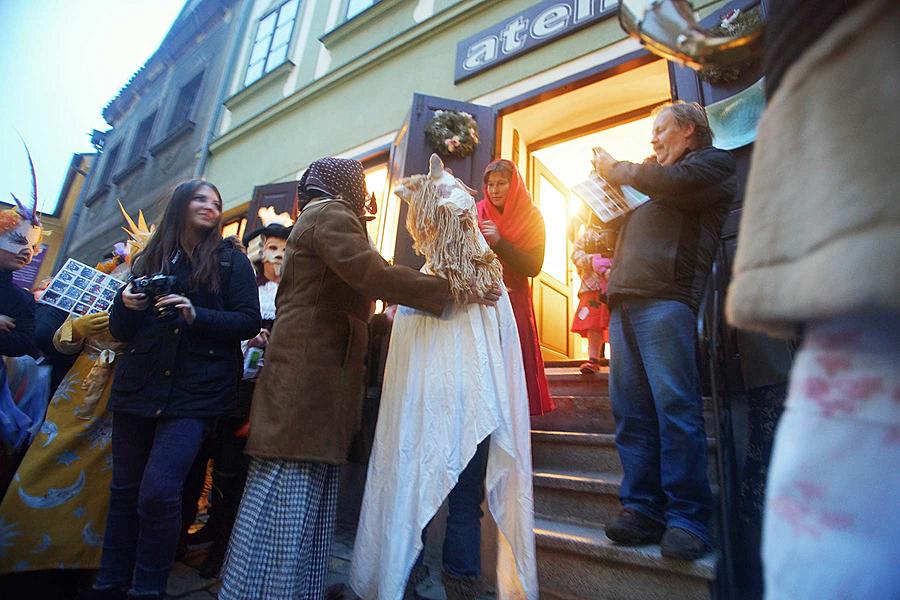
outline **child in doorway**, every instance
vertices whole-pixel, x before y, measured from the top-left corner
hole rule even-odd
[[[606,366],[610,363],[604,355],[605,344],[608,340],[608,332],[610,317],[606,296],[608,274],[612,266],[612,258],[615,245],[615,228],[603,223],[592,211],[586,210],[587,214],[580,214],[578,220],[573,222],[572,237],[577,232],[579,221],[583,224],[582,231],[575,241],[571,259],[578,272],[581,282],[578,294],[579,302],[570,330],[587,339],[589,360],[581,365],[580,369],[583,374],[591,374],[597,372],[601,366]]]

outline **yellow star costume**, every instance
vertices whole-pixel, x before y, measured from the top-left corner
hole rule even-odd
[[[54,335],[53,344],[63,354],[81,353],[51,399],[41,430],[28,450],[0,506],[0,573],[53,569],[95,569],[99,567],[109,501],[109,488],[112,471],[111,439],[112,435],[112,416],[107,409],[116,355],[124,345],[110,337],[107,313],[96,313],[67,320]],[[153,232],[140,213],[137,224],[122,210],[128,224],[129,246],[132,252],[142,248]],[[128,270],[127,257],[111,271],[114,276],[124,277]]]

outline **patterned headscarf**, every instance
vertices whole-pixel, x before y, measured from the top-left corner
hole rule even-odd
[[[360,216],[364,216],[367,196],[363,164],[356,160],[327,157],[314,161],[302,176],[298,185],[298,203],[300,210],[315,197],[320,196],[335,198],[341,198],[351,203],[354,209]]]

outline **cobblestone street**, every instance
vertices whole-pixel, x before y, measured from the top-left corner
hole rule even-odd
[[[203,560],[206,550],[191,553],[182,561],[176,562],[169,578],[167,594],[171,599],[192,600],[215,600],[220,585],[218,579],[205,579],[199,575],[197,568]],[[353,532],[339,532],[336,537],[331,560],[331,569],[328,579],[328,585],[344,584],[348,587],[340,598],[347,600],[358,598],[349,589],[349,576],[353,544]],[[439,558],[429,555],[428,560],[431,575],[428,581],[419,588],[420,595],[428,600],[445,600],[446,596],[440,581],[440,567],[435,568],[435,563],[439,563]],[[478,600],[493,600],[495,596],[492,590],[486,590]]]

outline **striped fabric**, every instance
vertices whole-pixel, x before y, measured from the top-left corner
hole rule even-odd
[[[323,600],[335,523],[340,466],[319,463],[260,459],[253,458],[250,464],[247,483],[231,538],[222,573],[222,586],[218,596],[219,600],[246,600],[251,598],[273,600]]]

